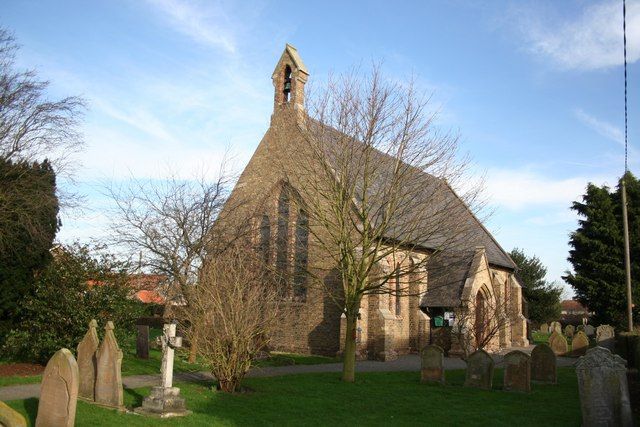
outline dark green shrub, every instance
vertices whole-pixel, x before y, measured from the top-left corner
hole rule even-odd
[[[146,313],[146,306],[130,298],[133,291],[128,284],[126,265],[118,261],[112,256],[93,251],[89,247],[77,245],[56,249],[53,260],[36,280],[34,292],[25,298],[22,308],[23,319],[19,325],[10,332],[6,340],[2,353],[19,360],[45,363],[54,352],[63,347],[75,351],[76,346],[86,332],[89,321],[94,318],[99,322],[99,335],[108,320],[113,321],[116,327],[115,332],[121,343],[135,333],[135,319]]]

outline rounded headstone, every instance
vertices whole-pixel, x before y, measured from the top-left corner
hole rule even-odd
[[[529,392],[531,388],[530,384],[531,380],[531,357],[524,352],[516,350],[508,353],[504,356],[504,363],[505,367],[504,376],[504,390],[511,391]]]
[[[532,380],[539,382],[556,384],[557,380],[556,357],[552,349],[546,344],[543,343],[538,345],[532,350],[531,357],[531,376]]]
[[[575,335],[572,341],[572,355],[576,356],[580,356],[584,355],[589,347],[589,340],[585,333],[579,330]]]
[[[472,387],[486,389],[491,389],[493,376],[494,362],[490,355],[484,350],[480,349],[468,356],[467,361],[466,377],[464,385],[467,387]]]
[[[561,334],[554,330],[549,338],[549,345],[553,351],[557,356],[562,356],[568,354],[568,343],[565,337]]]
[[[444,369],[444,350],[440,347],[436,345],[426,345],[421,352],[421,382],[438,382],[442,384],[445,384]]]
[[[36,427],[73,427],[75,422],[79,380],[78,366],[72,353],[67,349],[63,348],[54,354],[47,364],[44,372],[42,381],[36,421]]]

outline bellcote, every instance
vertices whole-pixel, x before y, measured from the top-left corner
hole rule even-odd
[[[304,86],[308,78],[309,74],[306,67],[300,57],[296,48],[287,44],[274,70],[272,77],[274,88],[274,113],[281,109],[292,106],[294,109],[304,111]]]

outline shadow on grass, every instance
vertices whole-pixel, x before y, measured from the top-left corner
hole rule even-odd
[[[142,402],[145,396],[138,390],[134,389],[125,388],[124,390],[125,398],[128,404],[130,404],[133,409],[142,405]]]

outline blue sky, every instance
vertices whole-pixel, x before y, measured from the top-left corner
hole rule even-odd
[[[87,198],[85,213],[64,213],[60,241],[99,239],[107,234],[109,201],[99,191],[104,181],[134,178],[161,178],[171,171],[186,177],[203,168],[214,173],[227,148],[232,151],[238,170],[246,163],[268,126],[272,105],[271,73],[287,41],[297,47],[311,74],[310,81],[323,82],[330,72],[340,72],[372,60],[383,60],[386,73],[399,80],[414,74],[422,88],[433,93],[433,106],[440,111],[440,125],[457,131],[477,170],[486,174],[486,193],[494,212],[486,224],[507,251],[516,246],[540,257],[549,270],[549,279],[561,282],[560,277],[567,268],[568,235],[578,224],[569,204],[583,193],[588,182],[614,185],[623,168],[623,103],[621,1],[506,1],[330,2],[234,2],[161,0],[57,1],[4,0],[0,17],[0,24],[12,30],[22,47],[18,60],[19,66],[37,69],[40,76],[51,81],[51,96],[79,94],[87,98],[89,107],[83,127],[87,148],[76,157],[80,163],[74,183]],[[628,50],[630,85],[630,170],[639,175],[640,93],[640,0],[627,1]]]

